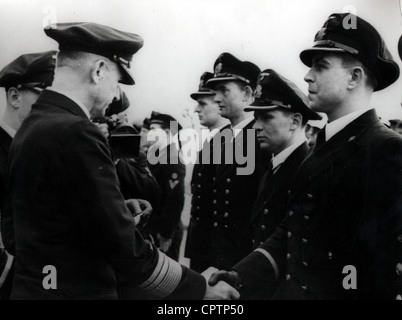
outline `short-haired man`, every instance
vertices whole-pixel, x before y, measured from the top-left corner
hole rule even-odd
[[[262,178],[260,182],[257,198],[251,213],[250,223],[253,247],[255,249],[271,236],[275,229],[286,216],[286,207],[289,195],[288,190],[297,169],[308,154],[309,148],[306,140],[305,129],[306,123],[310,120],[318,121],[322,117],[309,108],[308,99],[295,84],[271,69],[267,69],[260,73],[259,80],[255,96],[255,101],[244,111],[254,111],[255,122],[254,126],[261,149],[272,155],[268,169]],[[267,284],[258,292],[251,295],[247,299],[269,299],[273,291]],[[261,282],[266,281],[262,277]]]
[[[222,143],[220,134],[223,130],[231,128],[229,121],[220,115],[219,105],[214,100],[215,93],[210,89],[205,87],[206,83],[209,79],[213,78],[213,74],[209,72],[204,72],[200,78],[199,90],[191,94],[190,97],[197,102],[195,110],[199,118],[200,124],[206,128],[200,129],[203,137],[204,130],[208,132],[206,140],[198,154],[197,163],[193,166],[191,185],[192,198],[191,203],[191,216],[187,236],[185,251],[185,256],[190,258],[190,265],[191,269],[201,272],[207,269],[211,264],[210,259],[211,237],[213,214],[212,203],[213,195],[211,186],[214,178],[217,164],[213,160],[214,145]]]
[[[255,64],[248,61],[241,61],[230,53],[225,52],[218,57],[214,64],[214,77],[207,81],[207,86],[213,90],[215,94],[214,100],[219,106],[222,117],[230,121],[233,134],[232,138],[227,140],[222,146],[222,156],[216,170],[215,180],[212,186],[213,198],[213,210],[210,256],[211,265],[217,268],[228,268],[251,251],[251,239],[248,226],[251,210],[257,195],[258,183],[263,172],[262,166],[266,165],[267,161],[262,162],[261,151],[253,129],[254,119],[250,113],[246,113],[244,109],[252,103],[260,69]],[[221,136],[225,139],[229,130],[224,130]],[[234,157],[227,159],[230,154]]]

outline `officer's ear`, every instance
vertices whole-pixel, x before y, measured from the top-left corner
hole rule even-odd
[[[348,87],[349,89],[353,89],[357,87],[363,80],[363,79],[365,72],[362,67],[358,66],[354,66],[350,68],[350,78],[348,82]]]
[[[8,89],[7,94],[7,100],[10,105],[15,109],[19,109],[22,105],[22,97],[21,93],[17,88],[13,87],[12,87]]]
[[[292,116],[292,122],[290,128],[291,131],[295,131],[298,128],[302,127],[303,118],[301,114],[299,113],[294,113]]]
[[[253,101],[254,97],[253,92],[254,92],[252,88],[249,86],[245,86],[244,89],[244,95],[243,99],[245,102],[252,101]]]
[[[91,72],[91,80],[96,84],[98,84],[100,80],[106,76],[106,73],[108,69],[108,65],[107,64],[103,59],[99,59],[94,62]]]

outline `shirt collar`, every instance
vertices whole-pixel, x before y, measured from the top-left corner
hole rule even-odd
[[[88,118],[88,119],[92,119],[91,118],[90,114],[87,108],[78,100],[70,94],[65,92],[65,91],[59,89],[55,89],[51,87],[50,88],[46,88],[46,90],[50,90],[58,93],[63,95],[67,97],[79,106],[84,112]]]
[[[304,137],[299,140],[272,158],[273,170],[286,161],[287,158],[300,146],[304,143],[306,142],[306,138]]]
[[[15,129],[9,126],[9,125],[2,121],[0,121],[0,127],[12,138],[14,138],[16,131]]]
[[[329,123],[325,126],[325,137],[326,141],[327,141],[353,121],[372,108],[368,108],[370,109],[365,109],[356,111],[344,116]]]

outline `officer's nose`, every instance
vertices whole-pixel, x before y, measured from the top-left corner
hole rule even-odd
[[[311,68],[305,76],[304,75],[304,80],[308,83],[310,83],[314,82],[314,78],[313,75],[312,70]]]
[[[257,118],[252,128],[256,130],[256,132],[258,132],[262,130],[262,127],[259,119]]]
[[[122,93],[121,89],[119,85],[117,85],[115,93],[113,100],[115,101],[119,101],[121,98]]]
[[[215,92],[214,101],[214,102],[219,104],[219,101],[220,103],[222,99],[221,98],[221,94],[219,92]]]

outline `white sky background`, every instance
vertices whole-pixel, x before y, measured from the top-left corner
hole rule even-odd
[[[302,79],[309,69],[299,60],[299,53],[304,49],[312,46],[314,36],[331,13],[344,11],[353,6],[357,14],[368,21],[379,31],[402,71],[402,62],[398,55],[397,44],[402,31],[400,0],[127,0],[0,0],[0,69],[23,53],[45,51],[57,48],[57,43],[45,35],[42,27],[50,21],[49,13],[54,9],[56,22],[90,21],[108,25],[121,30],[138,34],[144,38],[144,47],[133,57],[132,72],[137,83],[133,86],[122,86],[131,101],[130,116],[133,121],[140,122],[154,110],[170,114],[177,118],[185,127],[191,124],[181,116],[186,108],[194,109],[195,102],[188,96],[198,89],[199,77],[205,71],[213,72],[213,64],[219,54],[226,51],[232,53],[241,60],[248,60],[258,65],[261,70],[272,68],[291,80],[307,94],[307,84]],[[402,115],[402,77],[390,87],[374,95],[372,104],[384,120]],[[4,108],[4,91],[0,89],[0,106]]]

